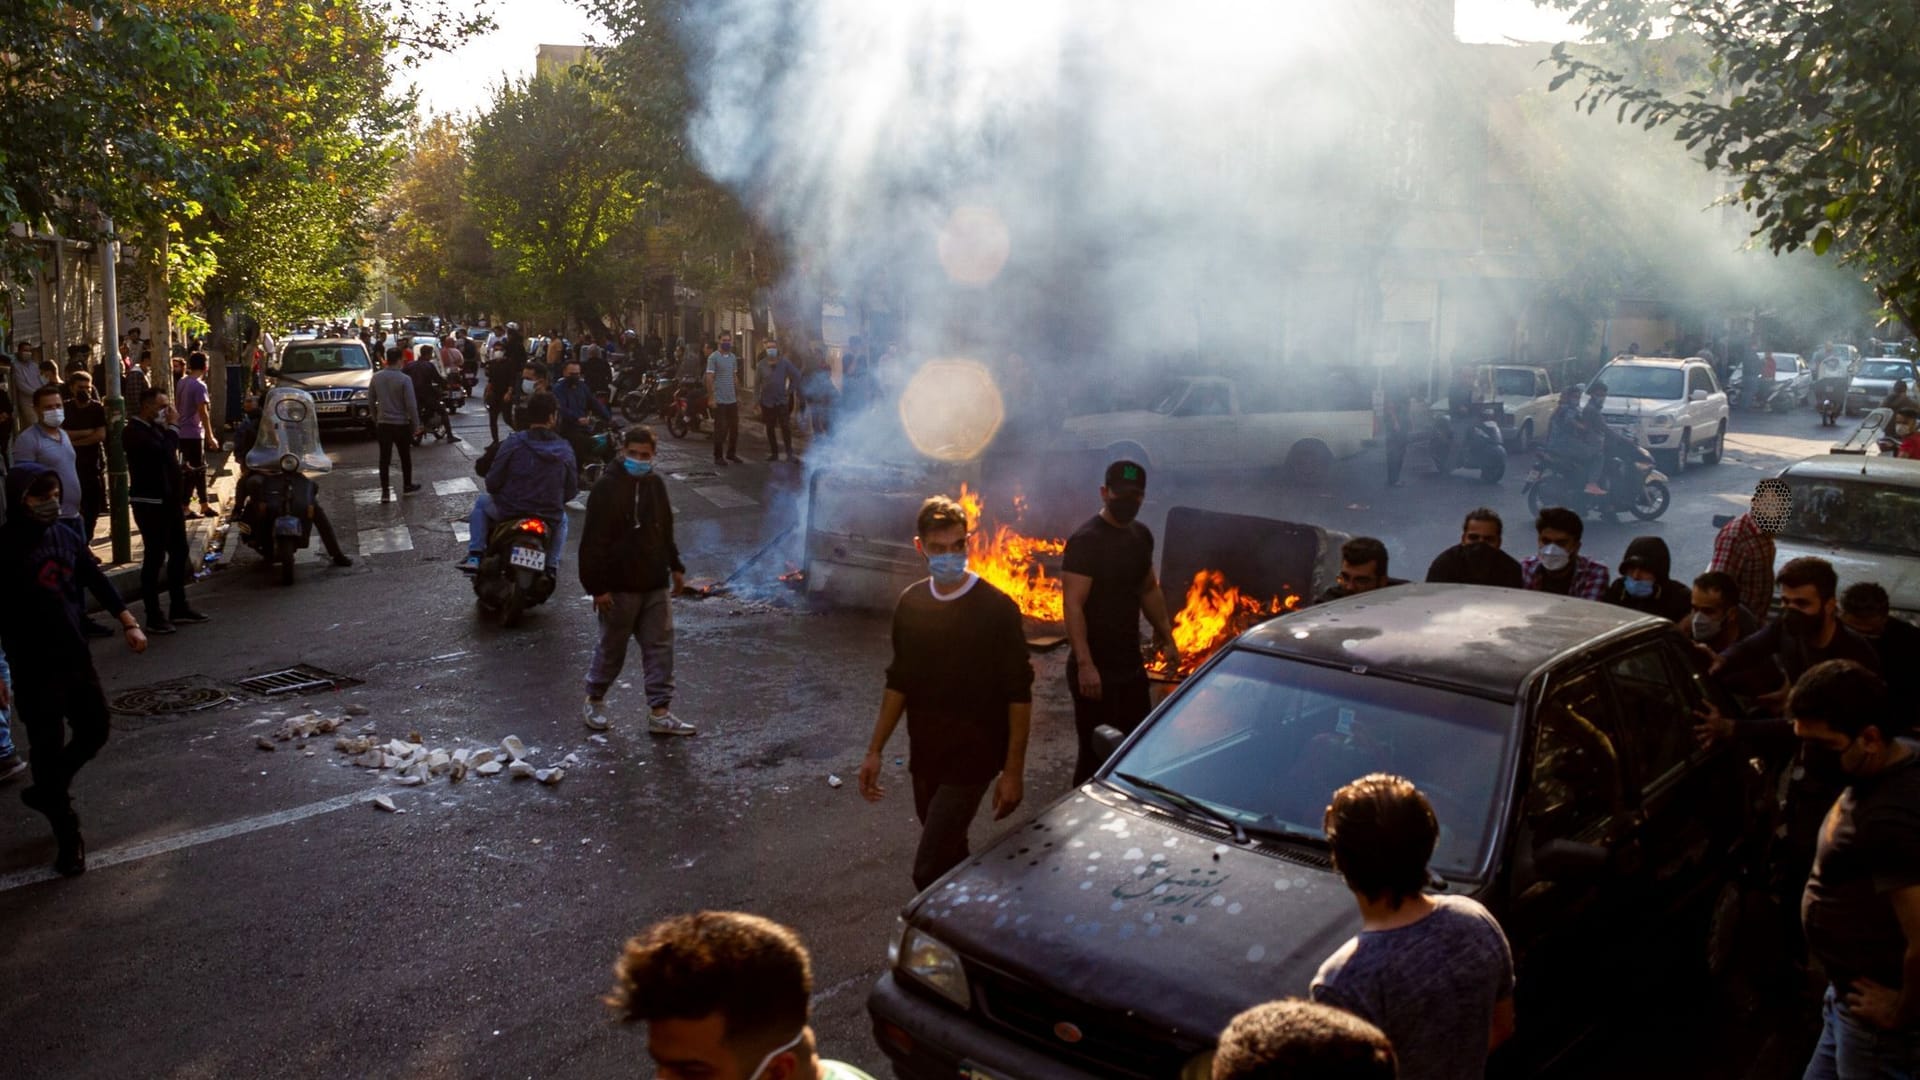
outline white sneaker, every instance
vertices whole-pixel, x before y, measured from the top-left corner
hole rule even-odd
[[[588,698],[583,705],[582,713],[584,721],[587,727],[595,731],[605,731],[609,729],[610,722],[604,711],[604,705],[603,701]]]
[[[662,715],[650,715],[648,729],[651,734],[661,735],[690,736],[696,734],[695,724],[679,719],[670,712]]]

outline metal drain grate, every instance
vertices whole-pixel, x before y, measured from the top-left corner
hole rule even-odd
[[[246,690],[266,696],[276,696],[288,694],[301,694],[350,686],[359,685],[359,680],[331,673],[312,666],[302,664],[249,677],[238,681],[237,685]]]
[[[150,716],[187,713],[212,707],[232,700],[229,692],[201,676],[195,675],[129,690],[111,699],[109,706],[114,713],[132,716]]]

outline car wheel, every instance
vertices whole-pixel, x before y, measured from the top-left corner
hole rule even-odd
[[[1719,425],[1713,442],[1703,454],[1702,459],[1703,465],[1714,466],[1720,464],[1723,459],[1726,433],[1726,426],[1723,420]]]
[[[1670,475],[1676,476],[1685,471],[1689,463],[1689,459],[1693,451],[1691,436],[1691,429],[1683,429],[1679,447],[1674,456],[1674,468],[1670,471]]]
[[[1533,446],[1534,436],[1533,422],[1529,419],[1523,425],[1520,431],[1518,442],[1519,452],[1523,454],[1530,452]]]
[[[1327,445],[1317,440],[1307,439],[1294,444],[1287,456],[1282,470],[1289,479],[1302,483],[1315,484],[1323,482],[1331,472],[1335,457]]]

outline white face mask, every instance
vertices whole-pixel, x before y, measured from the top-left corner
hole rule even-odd
[[[58,428],[63,424],[65,416],[64,408],[56,407],[41,411],[41,423],[48,428]]]
[[[1542,546],[1539,550],[1539,559],[1542,566],[1549,572],[1557,572],[1567,567],[1571,557],[1566,550],[1557,545],[1549,544]]]
[[[795,1035],[791,1040],[768,1053],[753,1070],[745,1075],[745,1080],[757,1080],[768,1066],[776,1057],[798,1045],[802,1040],[805,1034],[805,1027],[801,1032]]]

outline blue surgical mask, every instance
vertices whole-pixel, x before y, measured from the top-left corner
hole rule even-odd
[[[767,355],[770,359],[777,358],[778,354],[777,348],[767,348]]]
[[[934,581],[945,584],[955,584],[962,580],[967,573],[967,555],[964,553],[933,554],[927,557],[931,575]]]
[[[530,379],[524,379],[520,382],[523,393],[534,393],[536,384],[534,380]]]
[[[635,477],[639,477],[651,474],[653,467],[653,462],[649,460],[645,461],[629,458],[623,458],[623,467],[628,474]]]
[[[1623,585],[1626,596],[1645,599],[1652,596],[1655,590],[1655,582],[1628,577],[1623,579]]]

